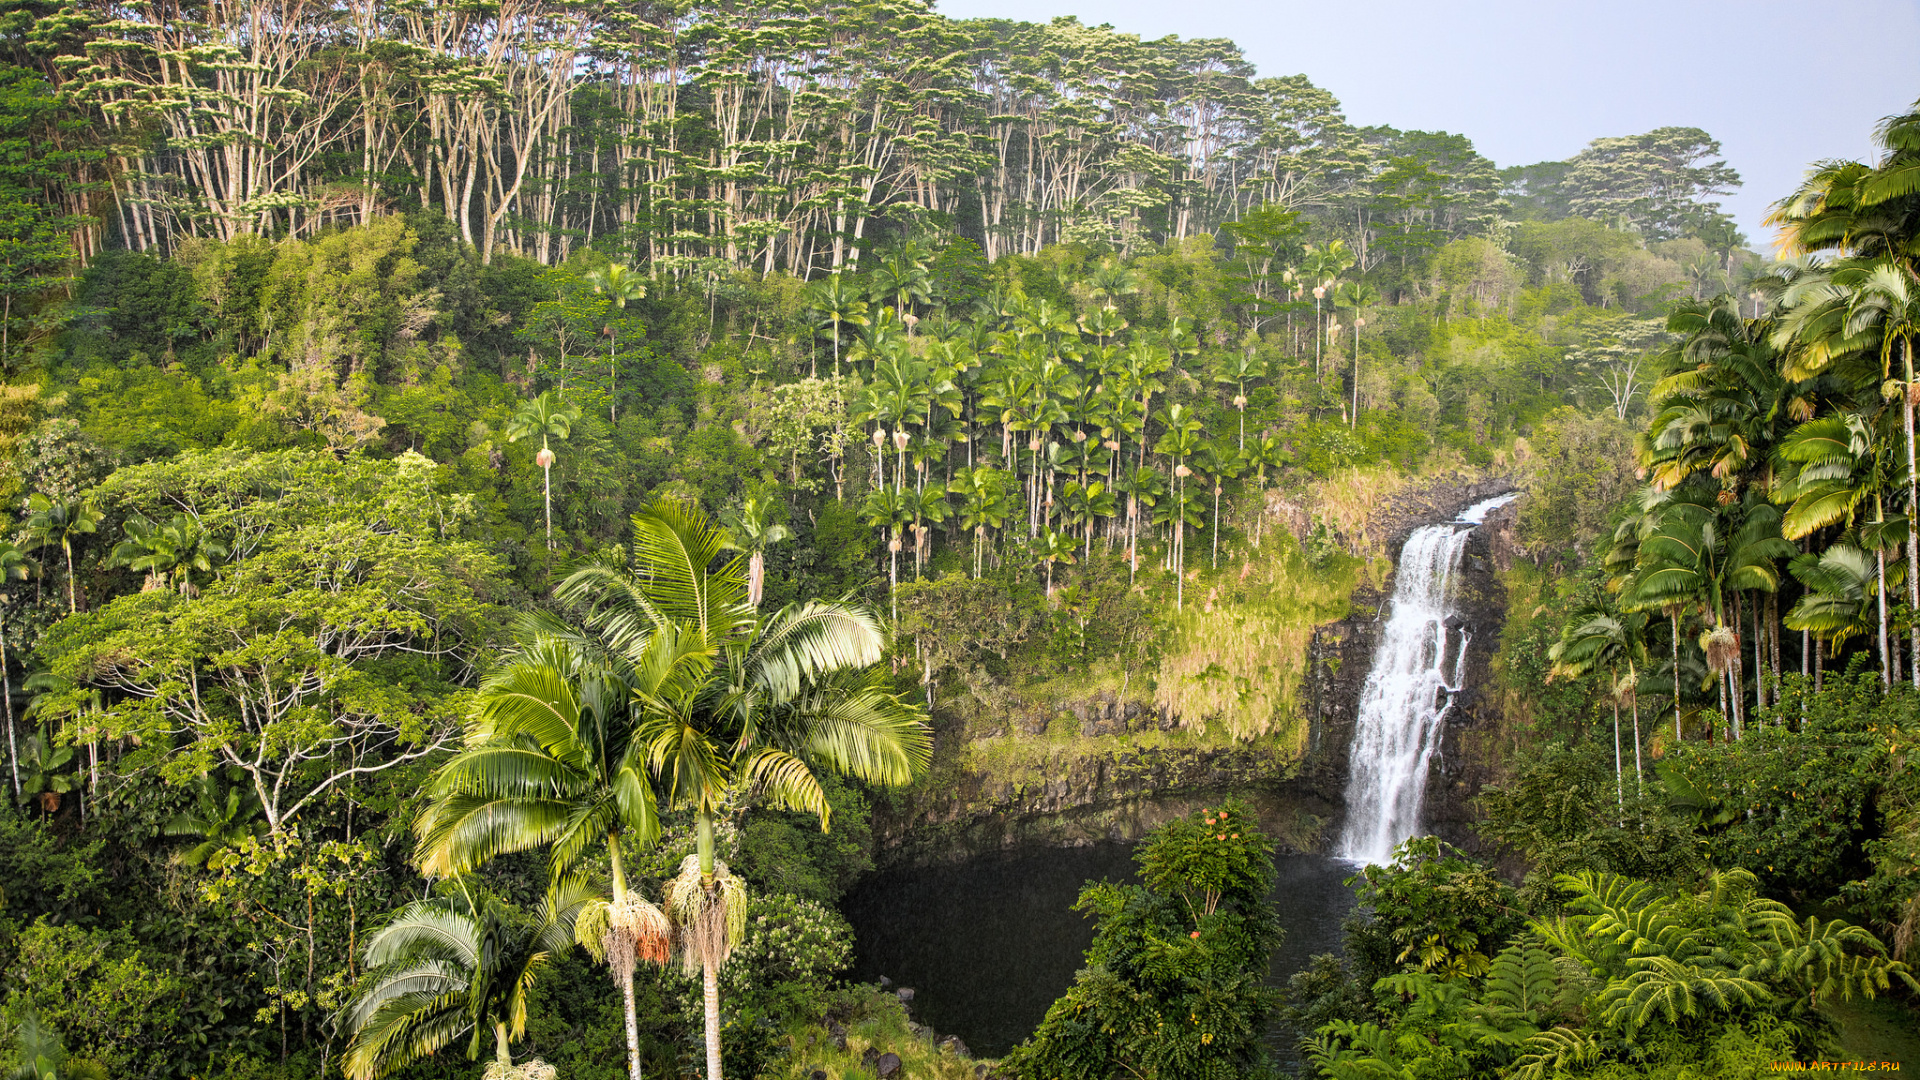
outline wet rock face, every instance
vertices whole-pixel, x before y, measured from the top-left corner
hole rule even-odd
[[[1472,734],[1496,726],[1491,664],[1505,619],[1506,593],[1496,573],[1509,568],[1519,552],[1513,536],[1520,502],[1497,508],[1470,536],[1456,578],[1456,614],[1448,629],[1469,631],[1464,684],[1447,719],[1430,773],[1421,818],[1426,828],[1448,842],[1474,852],[1483,846],[1471,829],[1477,815],[1470,803],[1481,787],[1493,777],[1490,764],[1472,752]],[[1342,621],[1318,628],[1310,648],[1311,667],[1305,692],[1311,695],[1312,720],[1309,749],[1297,782],[1317,797],[1344,810],[1350,751],[1361,697],[1372,664],[1393,586],[1391,580],[1382,593],[1363,590],[1354,596],[1354,613]],[[1487,482],[1458,488],[1452,501],[1438,500],[1397,526],[1393,550],[1396,560],[1410,532],[1421,526],[1451,519],[1470,504],[1511,491],[1509,483]],[[1330,825],[1336,836],[1340,822]]]

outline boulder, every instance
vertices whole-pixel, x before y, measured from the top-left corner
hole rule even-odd
[[[896,998],[903,1004],[909,1004],[914,1000],[915,992],[912,988],[902,987],[896,991]]]
[[[1051,716],[1043,709],[1036,709],[1016,718],[1015,723],[1016,728],[1024,735],[1032,737],[1043,735],[1051,723]]]
[[[875,1060],[873,1066],[878,1077],[882,1080],[889,1080],[901,1074],[902,1064],[901,1058],[897,1054],[889,1052],[878,1056]]]
[[[940,1049],[951,1052],[961,1057],[971,1057],[969,1049],[963,1041],[954,1035],[949,1035],[939,1040],[938,1045]]]

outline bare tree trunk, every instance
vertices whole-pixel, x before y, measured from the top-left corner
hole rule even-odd
[[[1616,762],[1616,784],[1617,808],[1623,815],[1624,807],[1623,770],[1620,726],[1619,721],[1619,703],[1616,696],[1613,707],[1613,737]]]
[[[0,620],[0,692],[4,692],[9,761],[16,804],[20,800],[22,789],[18,766],[18,754],[15,730],[15,721],[11,703],[11,688],[6,649],[4,620]]]
[[[1671,654],[1673,685],[1673,703],[1676,746],[1682,741],[1681,711],[1679,655],[1679,631],[1678,608],[1674,607],[1669,610],[1672,633]]]
[[[717,968],[709,957],[703,964],[703,995],[704,1029],[708,1080],[722,1080],[721,1051],[719,1013],[719,999],[717,983]],[[710,905],[718,902],[710,888],[708,900]]]
[[[1920,689],[1920,472],[1916,468],[1916,435],[1914,409],[1920,398],[1920,387],[1914,383],[1913,341],[1909,338],[1903,341],[1906,383],[1903,401],[1903,419],[1907,448],[1908,482],[1908,535],[1906,545],[1908,560],[1908,586],[1910,613],[1912,619],[1909,673],[1913,685]]]

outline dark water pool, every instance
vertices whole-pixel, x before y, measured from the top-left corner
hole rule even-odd
[[[1093,935],[1091,921],[1070,907],[1087,880],[1132,880],[1134,873],[1131,844],[1106,845],[982,857],[960,864],[891,870],[869,876],[842,905],[856,932],[855,980],[872,981],[883,975],[915,991],[914,1016],[937,1031],[959,1035],[978,1056],[998,1056],[1031,1033],[1054,1000],[1071,984]],[[1352,908],[1352,894],[1341,883],[1354,872],[1349,864],[1318,855],[1287,855],[1275,859],[1280,881],[1273,896],[1287,935],[1272,960],[1270,980],[1281,984],[1317,953],[1340,951],[1340,922]]]

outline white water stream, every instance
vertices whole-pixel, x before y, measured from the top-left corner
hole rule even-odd
[[[1438,748],[1444,723],[1463,681],[1469,632],[1464,628],[1451,638],[1445,624],[1454,611],[1453,581],[1470,533],[1493,510],[1517,497],[1510,493],[1469,507],[1450,523],[1420,527],[1408,537],[1399,560],[1389,614],[1361,697],[1350,757],[1346,823],[1338,847],[1338,857],[1358,862],[1386,864],[1397,844],[1420,832],[1419,816],[1432,757]]]

